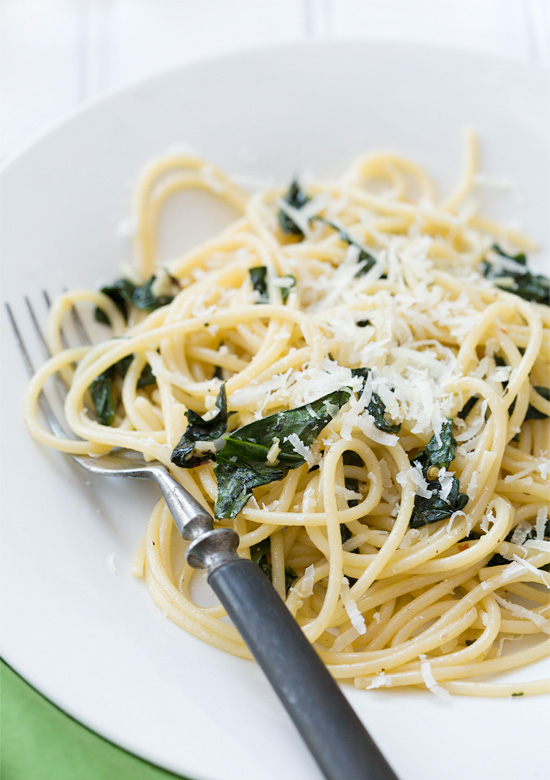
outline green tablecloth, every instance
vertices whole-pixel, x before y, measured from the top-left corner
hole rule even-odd
[[[43,697],[3,662],[0,667],[0,777],[4,780],[182,780],[179,777],[143,761],[108,742],[75,721]]]

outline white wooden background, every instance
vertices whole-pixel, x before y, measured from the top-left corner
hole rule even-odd
[[[73,108],[107,90],[194,60],[234,50],[308,38],[356,37],[401,40],[475,50],[548,67],[550,63],[550,0],[0,0],[0,58],[2,99],[0,161],[5,160]]]

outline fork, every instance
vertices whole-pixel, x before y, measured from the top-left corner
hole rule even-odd
[[[327,780],[397,780],[396,776],[343,694],[264,573],[257,564],[236,554],[240,537],[230,528],[215,528],[211,514],[173,478],[165,466],[159,462],[145,462],[137,453],[119,449],[116,453],[99,457],[69,456],[82,468],[97,475],[154,480],[160,489],[182,538],[190,541],[185,554],[189,566],[207,570],[207,580],[282,702]],[[53,434],[63,439],[65,432],[45,394],[41,393],[39,401],[45,418]],[[34,367],[11,307],[6,303],[8,315],[27,369],[32,376]],[[46,357],[51,356],[38,319],[29,299],[25,299],[33,326]],[[73,308],[73,321],[81,337],[91,343],[77,310]],[[62,397],[66,392],[65,385],[59,377],[58,391]],[[49,296],[43,294],[49,306]]]

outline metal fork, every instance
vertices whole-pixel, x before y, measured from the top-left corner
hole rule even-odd
[[[190,542],[186,552],[186,561],[194,568],[206,569],[208,582],[264,672],[328,780],[397,780],[396,776],[268,579],[257,564],[236,554],[239,536],[229,528],[214,528],[214,520],[208,511],[172,477],[161,462],[146,462],[137,454],[124,449],[116,453],[93,458],[71,455],[72,459],[87,471],[104,476],[151,479],[158,485],[169,508],[180,536]],[[43,392],[40,398],[41,408],[52,432],[63,439],[65,432]],[[6,304],[9,318],[29,374],[34,374],[34,367],[10,306]],[[47,357],[50,355],[38,318],[28,298],[26,302],[36,335]],[[77,311],[73,309],[74,324],[83,339],[90,342]]]

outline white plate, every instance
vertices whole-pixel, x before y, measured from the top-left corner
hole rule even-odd
[[[168,73],[100,100],[52,131],[9,165],[2,180],[4,297],[18,304],[23,293],[94,283],[116,277],[121,258],[129,256],[129,242],[117,235],[117,226],[129,213],[130,191],[138,170],[151,157],[178,143],[191,144],[227,171],[287,181],[296,169],[311,169],[320,175],[340,173],[360,151],[383,147],[407,153],[429,169],[444,189],[451,186],[461,166],[460,130],[468,124],[480,131],[483,172],[513,181],[518,190],[493,193],[492,209],[505,218],[518,218],[547,251],[548,200],[547,93],[545,76],[531,69],[464,53],[399,45],[353,41],[291,46],[230,56]],[[131,577],[128,569],[157,493],[152,486],[88,479],[65,458],[33,444],[21,423],[20,405],[26,377],[4,320],[3,417],[4,511],[2,557],[3,655],[8,662],[52,701],[98,733],[161,766],[203,780],[279,780],[283,777],[317,780],[321,776],[262,674],[253,664],[225,655],[173,626],[153,605],[143,584]],[[464,777],[541,778],[546,704],[543,698],[480,700],[457,697],[451,706],[426,692],[360,692],[348,686],[344,691],[403,780],[457,780]],[[201,200],[202,222],[180,225],[180,240],[186,246],[214,229]],[[523,672],[531,678],[540,676],[540,668]],[[114,552],[116,573],[108,564]]]

